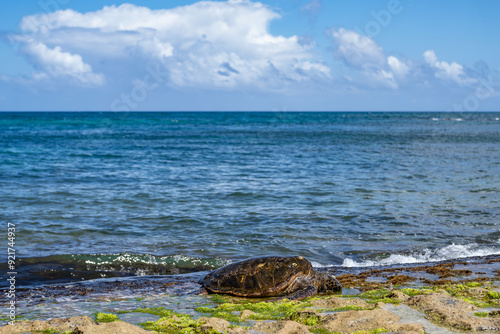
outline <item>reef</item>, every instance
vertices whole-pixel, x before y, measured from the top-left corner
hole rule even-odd
[[[489,258],[471,262],[462,261],[398,267],[354,269],[349,272],[335,272],[337,277],[344,287],[342,294],[322,294],[299,301],[240,298],[223,295],[209,295],[201,296],[204,303],[190,306],[184,311],[165,305],[161,305],[109,312],[98,312],[92,315],[48,320],[22,320],[0,328],[0,333],[209,333],[237,334],[242,333],[315,333],[322,334],[355,333],[359,334],[396,333],[500,333],[500,288],[497,274],[499,261]],[[193,288],[195,278],[188,276],[181,279],[155,277],[153,286],[167,291],[166,298],[175,290],[178,295],[189,294],[183,287]],[[50,294],[84,292],[80,298],[91,298],[96,291],[102,292],[113,288],[108,281],[99,284],[66,287],[65,291],[53,288]],[[120,283],[125,290],[146,289],[147,279]],[[150,316],[150,320],[137,323],[126,323],[127,315],[142,314]],[[103,311],[110,299],[102,300]],[[38,291],[32,291],[34,297]]]

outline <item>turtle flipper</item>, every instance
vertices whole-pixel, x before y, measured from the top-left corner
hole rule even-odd
[[[309,286],[303,289],[299,290],[298,290],[292,293],[279,298],[280,299],[275,299],[278,300],[286,299],[293,300],[301,300],[314,295],[317,293],[317,287],[313,286]]]

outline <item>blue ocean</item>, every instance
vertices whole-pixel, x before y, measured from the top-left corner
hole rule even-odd
[[[237,260],[260,255],[302,255],[319,267],[356,267],[427,262],[500,254],[500,113],[317,113],[313,112],[225,113],[52,113],[0,113],[0,218],[6,236],[8,222],[16,226],[15,248],[19,285],[31,285],[109,277],[143,275],[167,275],[209,270]]]

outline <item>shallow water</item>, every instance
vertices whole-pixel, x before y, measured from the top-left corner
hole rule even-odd
[[[149,314],[137,313],[137,308],[152,308],[161,307],[192,316],[196,319],[208,315],[196,309],[201,306],[216,306],[221,300],[220,295],[199,295],[200,286],[197,282],[209,272],[198,272],[188,274],[159,276],[125,277],[100,279],[60,284],[49,284],[18,289],[16,302],[17,312],[17,319],[44,320],[84,315],[93,316],[98,312],[118,314],[121,320],[135,324],[157,320]],[[484,278],[499,282],[495,277],[500,268],[500,255],[470,258],[463,261],[452,261],[418,265],[410,264],[368,268],[338,267],[322,268],[317,270],[339,277],[337,278],[361,274],[367,282],[387,283],[388,278],[398,275],[415,277],[416,280],[404,283],[408,287],[420,288],[427,285],[425,279],[442,282],[442,271],[434,266],[438,265],[442,269],[452,267],[454,274],[445,278],[456,282],[465,279],[471,281],[478,280],[484,283]],[[232,303],[254,303],[270,299],[232,297],[227,295],[222,297]],[[345,283],[341,295],[358,295],[362,293],[356,283]],[[7,309],[10,300],[4,294],[0,294],[0,306]],[[0,319],[0,325],[7,323],[7,319]],[[129,314],[118,313],[121,311],[136,312]],[[460,273],[464,269],[469,271]]]
[[[500,113],[156,113],[0,113],[0,221],[16,224],[16,252],[23,260],[17,262],[20,282],[27,285],[114,276],[157,274],[173,274],[212,269],[232,261],[252,256],[273,254],[306,256],[317,266],[355,266],[433,261],[479,255],[500,254]]]

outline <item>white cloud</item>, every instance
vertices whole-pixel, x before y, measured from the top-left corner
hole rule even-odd
[[[130,71],[130,81],[143,76],[147,63],[160,62],[170,73],[170,85],[188,87],[209,87],[236,88],[243,85],[259,86],[265,88],[281,87],[287,83],[331,78],[330,69],[321,62],[316,61],[310,45],[302,45],[297,36],[286,37],[273,35],[269,32],[270,21],[281,17],[268,7],[260,3],[247,0],[230,0],[226,2],[202,1],[191,5],[162,10],[154,10],[129,4],[106,7],[99,11],[82,13],[72,10],[63,10],[50,13],[25,17],[21,23],[24,39],[34,41],[28,43],[27,52],[39,68],[52,77],[72,75],[82,82],[98,84],[102,76],[91,73],[93,68],[112,78],[116,74],[108,72],[115,64],[105,67],[101,62],[117,60],[123,71]],[[49,61],[48,52],[56,56]]]
[[[47,79],[48,76],[55,78],[68,77],[75,79],[82,84],[101,85],[105,82],[103,75],[99,74],[94,74],[90,65],[84,63],[80,55],[63,52],[59,46],[52,49],[39,42],[29,42],[24,49],[25,52],[32,57],[34,61],[43,72],[34,74],[34,79],[38,80]]]
[[[390,67],[395,76],[399,78],[405,78],[408,74],[410,72],[410,68],[408,65],[401,61],[397,58],[393,56],[388,56],[387,59],[388,64]]]
[[[362,71],[364,79],[361,85],[377,88],[387,88],[396,89],[399,87],[395,77],[401,78],[405,76],[409,69],[405,69],[406,65],[393,56],[386,58],[383,48],[378,45],[374,40],[369,37],[363,36],[354,31],[341,28],[332,31],[332,35],[336,44],[336,57],[343,61],[351,68]]]
[[[335,56],[346,64],[353,70],[360,72],[363,76],[363,80],[357,82],[362,87],[367,86],[375,88],[388,88],[397,89],[402,86],[419,85],[424,82],[430,87],[435,83],[443,81],[461,86],[469,86],[473,84],[477,84],[478,79],[470,76],[472,72],[456,62],[448,63],[444,61],[439,61],[434,51],[430,50],[424,53],[424,62],[417,62],[409,60],[401,60],[394,56],[386,56],[383,48],[375,42],[372,38],[361,35],[354,31],[341,28],[330,31],[336,45]]]
[[[354,31],[341,28],[331,32],[336,44],[336,56],[352,67],[366,68],[372,66],[378,67],[383,66],[386,62],[383,49],[372,39],[366,36],[362,36]]]
[[[439,62],[436,55],[433,50],[429,50],[424,53],[424,59],[426,63],[435,69],[435,76],[440,79],[445,80],[449,80],[453,81],[462,86],[472,84],[477,82],[477,80],[473,78],[470,78],[465,74],[463,66],[455,62],[451,63],[451,64],[444,61]]]
[[[148,74],[147,66],[162,68],[162,81],[173,87],[199,88],[247,91],[251,89],[296,92],[289,87],[303,88],[317,82],[333,91],[346,86],[363,89],[398,89],[402,87],[422,87],[424,82],[430,88],[436,83],[465,86],[478,82],[471,71],[460,64],[439,61],[433,51],[424,52],[424,61],[414,61],[386,54],[384,50],[374,39],[343,28],[328,30],[335,46],[334,56],[346,65],[336,80],[332,78],[331,69],[315,53],[315,43],[304,43],[306,39],[295,36],[286,37],[271,34],[269,27],[272,21],[280,18],[279,14],[266,5],[248,0],[230,0],[226,1],[203,1],[170,9],[154,10],[129,4],[105,7],[97,11],[82,13],[72,10],[62,10],[50,13],[24,17],[20,25],[22,31],[14,39],[36,70],[30,80],[35,83],[51,81],[62,85],[97,86],[108,84],[108,88],[128,89],[139,84]],[[310,0],[300,11],[313,14],[321,9],[321,0]],[[1,81],[16,82],[15,78],[0,76]],[[24,78],[18,82],[29,82]]]
[[[394,75],[391,71],[387,71],[382,69],[377,69],[379,70],[374,70],[366,73],[374,82],[379,83],[383,86],[395,89],[399,88],[399,86],[395,79]]]

